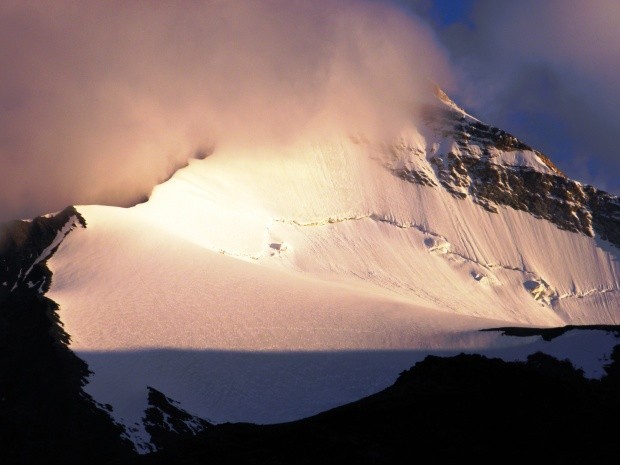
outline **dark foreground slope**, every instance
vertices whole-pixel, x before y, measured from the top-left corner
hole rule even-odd
[[[87,365],[68,349],[67,344],[69,337],[64,331],[56,313],[57,305],[43,295],[48,289],[52,277],[44,262],[54,252],[50,248],[58,234],[84,224],[83,220],[73,208],[69,208],[53,217],[41,217],[31,221],[16,221],[1,225],[0,234],[0,464],[76,464],[123,463],[133,453],[130,443],[121,437],[123,429],[113,423],[108,413],[82,390],[89,372]]]
[[[483,463],[522,460],[551,463],[617,463],[620,458],[620,443],[617,432],[620,415],[620,345],[616,347],[603,380],[587,380],[568,363],[540,353],[530,356],[527,362],[505,362],[476,355],[461,355],[449,358],[429,357],[401,375],[393,386],[377,394],[348,405],[300,421],[278,425],[224,424],[213,427],[194,437],[183,439],[163,450],[140,459],[141,464],[315,464],[319,463],[392,464],[423,462],[427,459],[440,463],[473,459]]]
[[[151,390],[151,407],[145,413],[147,428],[160,451],[139,457],[106,410],[83,391],[89,373],[88,366],[67,347],[69,338],[57,316],[57,305],[44,295],[53,276],[45,265],[60,237],[85,222],[72,207],[55,216],[4,224],[0,230],[0,419],[0,464],[273,464],[360,463],[387,464],[410,463],[430,458],[444,462],[449,460],[476,459],[484,463],[508,459],[555,463],[617,463],[620,458],[617,424],[620,417],[620,344],[615,350],[602,380],[587,380],[567,362],[561,362],[541,353],[531,356],[527,362],[505,362],[474,355],[462,355],[449,358],[429,357],[401,375],[393,386],[373,396],[300,421],[277,425],[225,424],[213,426],[175,407],[163,393]]]

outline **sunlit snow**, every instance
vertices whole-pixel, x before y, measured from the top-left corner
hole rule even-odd
[[[71,348],[87,361],[94,372],[86,389],[99,401],[113,405],[115,417],[128,425],[140,424],[149,384],[179,402],[185,410],[213,421],[279,422],[309,415],[380,390],[393,382],[399,373],[429,353],[483,352],[511,359],[545,348],[562,358],[570,356],[592,376],[600,375],[601,361],[616,341],[611,337],[599,337],[595,348],[585,332],[571,340],[574,344],[503,336],[478,329],[507,326],[553,327],[568,324],[620,324],[620,294],[618,250],[599,240],[558,229],[554,224],[505,207],[492,214],[469,200],[457,200],[444,190],[405,182],[384,167],[395,162],[384,146],[344,139],[335,142],[229,152],[222,150],[177,172],[170,180],[156,188],[148,202],[129,209],[98,206],[77,207],[89,226],[69,233],[50,262],[54,280],[48,296],[60,304],[60,317],[72,339]],[[404,132],[402,141],[426,155],[439,141],[413,128]],[[519,152],[497,158],[505,164],[533,163],[532,154]],[[425,155],[402,161],[433,174]]]

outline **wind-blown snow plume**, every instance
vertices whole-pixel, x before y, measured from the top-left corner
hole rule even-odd
[[[419,20],[383,3],[363,1],[286,1],[80,2],[67,0],[56,2],[7,1],[0,8],[0,56],[4,65],[0,84],[0,219],[32,215],[77,203],[128,203],[148,193],[152,186],[193,155],[224,144],[273,144],[304,136],[321,137],[334,133],[361,132],[382,134],[385,130],[397,130],[405,118],[411,118],[412,104],[430,78],[449,85],[444,54],[427,28]]]

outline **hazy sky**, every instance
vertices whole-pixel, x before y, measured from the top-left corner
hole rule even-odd
[[[486,122],[507,130],[546,153],[570,176],[616,193],[620,192],[620,157],[615,147],[615,135],[620,133],[620,77],[620,2],[552,0],[490,1],[372,0],[152,1],[0,0],[0,55],[4,67],[0,76],[0,221],[59,210],[69,204],[98,203],[126,204],[143,195],[175,167],[197,153],[225,144],[260,144],[345,131],[384,132],[409,117],[410,102],[430,78],[440,83],[460,105]]]
[[[417,14],[434,29],[440,42],[446,49],[458,83],[452,95],[455,100],[480,119],[506,130],[547,154],[568,176],[620,195],[620,152],[617,141],[620,128],[620,0],[405,0],[399,3]]]

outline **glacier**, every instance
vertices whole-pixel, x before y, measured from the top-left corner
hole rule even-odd
[[[465,135],[467,147],[443,118],[416,119],[393,141],[370,141],[355,135],[323,141],[300,141],[282,146],[220,147],[203,160],[193,160],[153,191],[148,201],[130,208],[89,205],[76,207],[87,225],[69,232],[47,264],[54,275],[48,296],[60,305],[59,316],[71,338],[70,348],[86,361],[93,373],[85,390],[98,402],[111,405],[114,418],[124,425],[139,449],[149,451],[149,438],[142,425],[149,386],[170,396],[190,413],[214,422],[239,421],[270,423],[294,420],[349,402],[389,386],[400,372],[430,354],[484,353],[513,361],[539,350],[572,360],[590,376],[601,376],[600,364],[618,340],[601,330],[582,331],[547,343],[537,336],[518,338],[479,330],[511,326],[620,325],[620,249],[609,237],[597,234],[591,209],[575,200],[561,200],[579,219],[578,228],[496,200],[511,196],[511,185],[498,183],[499,195],[482,197],[478,186],[489,180],[472,178],[457,162],[464,159],[518,176],[534,175],[560,181],[565,178],[545,156],[505,134],[489,131],[443,95],[430,108],[479,130]],[[541,201],[551,196],[541,185]],[[612,212],[618,200],[610,199]]]

